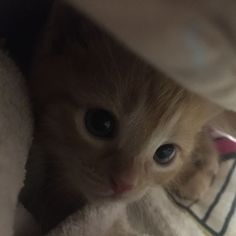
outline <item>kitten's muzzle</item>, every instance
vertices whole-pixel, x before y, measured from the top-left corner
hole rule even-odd
[[[112,178],[111,180],[112,190],[113,190],[115,195],[119,195],[129,191],[133,189],[134,185],[133,187],[133,184],[127,181],[121,180],[117,180]]]

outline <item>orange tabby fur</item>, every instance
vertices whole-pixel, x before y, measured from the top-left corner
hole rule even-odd
[[[192,153],[189,158],[184,164],[181,170],[175,178],[171,181],[167,187],[170,191],[174,193],[184,201],[189,201],[194,202],[199,200],[204,197],[212,183],[218,171],[219,167],[219,155],[211,139],[210,135],[206,132],[202,131],[197,135],[195,146]]]
[[[36,115],[36,125],[35,138],[27,168],[28,172],[26,185],[21,195],[21,199],[37,220],[44,231],[48,231],[77,209],[81,209],[88,204],[106,201],[133,201],[143,196],[149,188],[158,185],[169,186],[191,157],[196,138],[203,125],[218,111],[216,107],[193,94],[189,93],[170,80],[163,74],[155,70],[125,48],[111,37],[95,26],[87,19],[78,16],[69,8],[58,5],[54,12],[44,36],[43,44],[39,48],[32,75],[32,93],[35,105]],[[107,140],[94,137],[87,132],[84,123],[84,115],[88,108],[101,108],[111,111],[115,116],[118,123],[118,131],[114,138]],[[152,159],[157,148],[166,143],[173,143],[178,147],[175,159],[168,166],[160,166]],[[128,180],[132,182],[133,188],[119,196],[115,196],[110,193],[111,187],[110,179]]]

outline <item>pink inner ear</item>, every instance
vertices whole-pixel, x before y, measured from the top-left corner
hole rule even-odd
[[[232,139],[225,137],[221,137],[214,139],[215,145],[219,153],[222,155],[233,153],[236,153],[236,141]]]
[[[219,153],[219,154],[224,155],[232,153],[236,153],[236,138],[235,138],[232,136],[219,130],[215,129],[211,127],[207,127],[207,131],[210,135],[214,141],[215,146]]]

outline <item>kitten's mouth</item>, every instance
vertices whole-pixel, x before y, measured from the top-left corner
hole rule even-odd
[[[131,187],[127,185],[119,185],[112,183],[111,186],[107,187],[104,187],[94,194],[97,195],[99,197],[106,198],[110,198],[115,199],[122,198],[129,195],[131,191]]]
[[[136,200],[141,198],[146,192],[146,188],[141,187],[141,186],[138,188],[133,185],[128,184],[130,183],[124,182],[120,182],[120,180],[117,184],[115,181],[111,181],[111,185],[112,193],[110,196],[107,196],[113,201],[118,201],[123,200],[121,201],[131,202],[136,201]]]
[[[127,182],[123,181],[116,181],[115,179],[111,178],[111,187],[114,193],[114,195],[122,195],[126,193],[131,191],[133,189],[133,185]]]
[[[110,178],[110,180],[109,181],[105,181],[100,179],[100,181],[91,179],[87,180],[87,184],[85,187],[84,192],[91,201],[101,200],[102,201],[106,199],[107,200],[115,201],[118,200],[125,200],[129,201],[129,199],[134,200],[137,196],[144,195],[141,193],[145,191],[139,190],[144,188],[138,188],[133,185],[127,181],[115,180],[117,179]]]
[[[132,196],[132,188],[131,190],[130,186],[124,185],[117,185],[113,183],[109,184],[111,185],[105,186],[99,186],[96,191],[95,187],[92,192],[90,192],[92,199],[103,200],[101,199],[114,200],[128,199],[131,194]]]
[[[103,186],[103,188],[99,187],[99,190],[93,189],[93,192],[89,191],[87,196],[90,201],[120,201],[129,203],[130,202],[136,201],[136,200],[141,198],[145,193],[146,192],[145,190],[141,190],[134,188],[130,189],[130,187],[125,186],[119,187],[110,185],[109,187],[107,186]]]

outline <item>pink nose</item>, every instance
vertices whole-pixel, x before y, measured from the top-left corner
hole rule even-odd
[[[116,180],[112,179],[112,188],[115,194],[120,194],[130,191],[133,187],[133,185],[132,184],[122,180]]]

